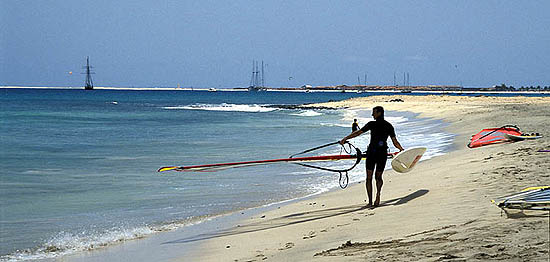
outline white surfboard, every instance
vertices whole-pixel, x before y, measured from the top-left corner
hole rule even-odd
[[[394,171],[401,173],[405,173],[411,171],[420,159],[427,149],[428,148],[422,147],[413,148],[407,149],[399,153],[393,158],[391,164]]]
[[[542,138],[542,135],[520,135],[522,136],[517,135],[505,134],[505,136],[509,139],[513,141],[519,141],[527,139],[537,139]]]

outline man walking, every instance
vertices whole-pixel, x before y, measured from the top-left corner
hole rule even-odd
[[[373,107],[372,115],[375,121],[370,121],[360,129],[343,138],[339,143],[343,144],[350,139],[358,136],[370,130],[371,135],[370,142],[366,154],[366,172],[367,176],[366,181],[366,188],[368,199],[368,206],[373,206],[372,197],[372,178],[374,172],[377,191],[374,203],[374,207],[380,206],[380,196],[383,183],[382,175],[386,164],[388,151],[387,140],[390,137],[394,146],[401,151],[404,150],[398,141],[393,126],[384,119],[384,109],[380,106]]]

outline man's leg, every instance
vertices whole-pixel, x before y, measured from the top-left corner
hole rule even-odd
[[[376,185],[377,189],[376,198],[374,204],[374,206],[379,206],[380,202],[380,196],[383,183],[383,181],[382,177],[383,171],[378,171],[375,173]]]
[[[368,205],[371,206],[372,206],[372,181],[374,170],[368,170],[367,168],[366,172],[367,176],[366,183],[366,188],[368,199]]]

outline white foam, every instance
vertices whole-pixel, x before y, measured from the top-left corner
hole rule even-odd
[[[341,121],[347,123],[351,126],[353,119],[357,119],[360,126],[364,125],[370,121],[374,121],[369,110],[359,109],[348,109],[346,110],[342,110],[343,117],[342,117]],[[404,116],[390,116],[386,115],[384,120],[386,120],[394,125],[401,125],[402,123],[406,123],[410,120]]]
[[[29,170],[23,171],[24,174],[33,174],[31,175],[38,174],[43,174],[41,175],[50,174],[57,174],[63,171],[62,169],[33,169]]]
[[[351,124],[347,124],[335,123],[320,123],[321,126],[336,127],[347,127],[345,128],[350,127],[351,129]]]
[[[81,251],[87,251],[130,240],[142,238],[155,232],[156,231],[146,226],[132,229],[114,229],[104,232],[95,232],[83,231],[77,234],[73,233],[62,232],[49,240],[41,247],[35,250],[29,250],[17,251],[16,253],[5,256],[0,259],[3,261],[19,261],[54,258]]]
[[[303,111],[299,113],[292,113],[291,115],[299,116],[310,117],[322,115],[323,114],[312,110],[305,110],[307,111]]]
[[[180,228],[184,226],[189,226],[196,225],[209,220],[217,216],[198,218],[189,217],[185,220],[157,226],[149,226],[147,225],[135,228],[113,228],[109,230],[101,231],[93,231],[86,230],[76,233],[61,232],[47,241],[40,247],[34,250],[27,249],[25,250],[18,250],[11,254],[0,257],[0,261],[13,262],[48,259],[54,259],[59,257],[84,251],[89,251],[132,240],[141,239],[157,232],[172,231]]]
[[[162,107],[163,109],[172,110],[197,110],[218,111],[223,111],[246,112],[269,112],[274,111],[279,109],[273,108],[255,104],[231,104],[223,103],[221,104],[195,104],[183,106],[176,106]]]
[[[386,116],[385,119],[386,120],[389,122],[393,124],[396,124],[406,122],[410,120],[406,117],[400,116],[396,117],[390,116]]]

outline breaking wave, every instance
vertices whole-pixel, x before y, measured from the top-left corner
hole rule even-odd
[[[324,114],[311,110],[305,110],[307,111],[298,112],[300,113],[294,113],[290,115],[299,116],[310,117],[323,115]]]
[[[10,254],[1,256],[0,261],[13,262],[34,260],[51,259],[66,255],[72,254],[83,251],[90,251],[133,240],[141,239],[158,232],[171,231],[182,227],[201,223],[213,217],[198,217],[191,220],[181,221],[155,226],[146,225],[134,228],[119,227],[101,231],[93,230],[85,230],[76,233],[60,232],[55,236],[44,242],[40,247],[33,249],[19,250]]]
[[[233,104],[224,103],[220,104],[195,104],[183,106],[162,107],[163,109],[172,110],[196,110],[219,111],[224,111],[245,112],[269,112],[273,111],[278,110],[278,108],[268,107],[262,105],[254,104]]]

